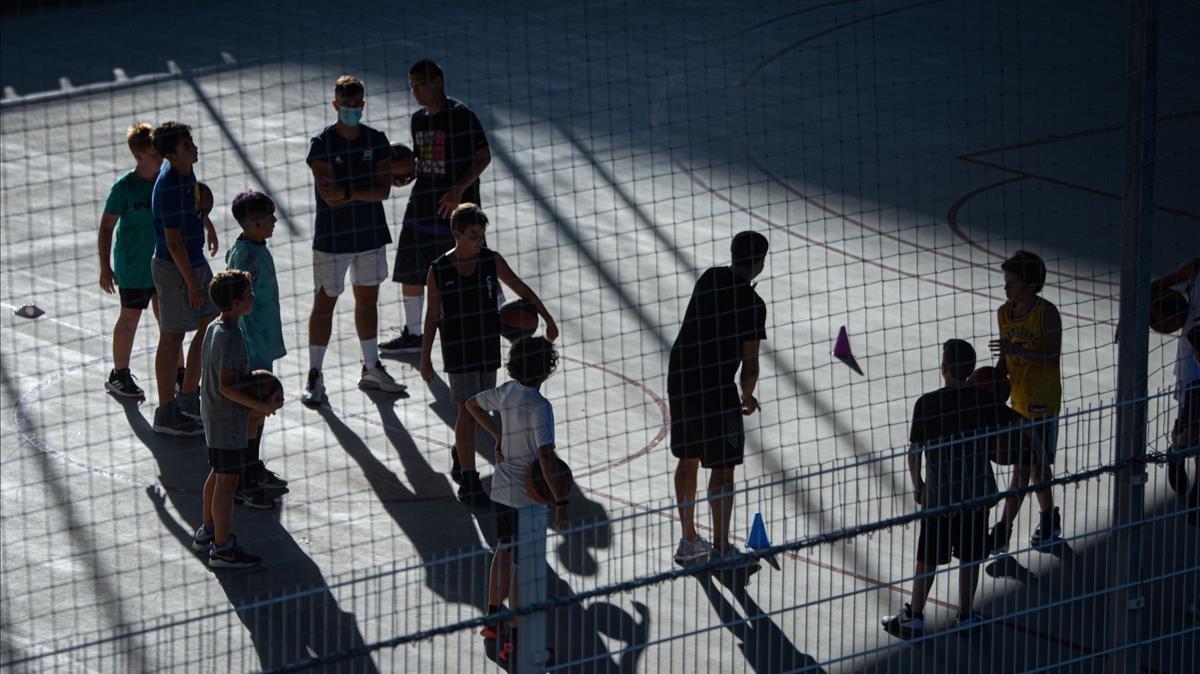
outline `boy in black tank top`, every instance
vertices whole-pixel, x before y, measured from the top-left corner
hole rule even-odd
[[[455,247],[435,260],[430,267],[426,279],[427,299],[420,370],[422,378],[427,382],[433,379],[432,351],[434,335],[440,330],[444,365],[456,403],[455,452],[461,471],[460,500],[473,507],[487,506],[488,499],[475,468],[475,438],[478,425],[465,408],[466,401],[475,394],[495,387],[496,371],[500,365],[500,328],[497,310],[497,295],[502,281],[518,296],[532,303],[546,326],[546,339],[557,340],[558,328],[553,318],[537,296],[512,270],[502,256],[486,247],[485,234],[488,218],[477,204],[465,203],[453,210],[450,221]]]

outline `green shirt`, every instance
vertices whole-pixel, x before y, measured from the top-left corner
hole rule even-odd
[[[154,287],[151,271],[151,260],[154,254],[155,234],[151,205],[151,194],[154,182],[141,179],[131,170],[113,185],[104,207],[104,213],[118,216],[112,264],[117,285],[123,288],[137,289]]]
[[[272,369],[272,362],[286,355],[282,332],[278,285],[273,257],[265,243],[255,243],[239,235],[226,254],[227,268],[245,271],[250,274],[255,297],[250,313],[240,318],[239,325],[244,336],[250,369]]]

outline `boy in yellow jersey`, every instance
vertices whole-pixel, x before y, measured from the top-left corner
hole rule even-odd
[[[1025,452],[1014,466],[1010,489],[1021,489],[1028,485],[1031,478],[1037,483],[1053,479],[1052,467],[1057,443],[1057,421],[1062,399],[1060,364],[1062,337],[1061,317],[1054,304],[1039,296],[1045,281],[1046,269],[1041,257],[1031,252],[1020,250],[1002,264],[1007,301],[998,309],[999,339],[990,342],[990,348],[998,356],[996,368],[1011,381],[1011,407],[1032,424],[1042,441],[1042,452]],[[1055,543],[1061,536],[1061,516],[1048,486],[1034,493],[1041,510],[1040,522],[1029,539],[1033,548]],[[1006,498],[1002,519],[991,531],[992,550],[1005,552],[1015,518],[1023,501],[1023,494]]]

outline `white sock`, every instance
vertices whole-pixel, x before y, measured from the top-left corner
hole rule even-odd
[[[410,335],[419,336],[423,334],[422,321],[423,295],[418,295],[414,296],[403,296],[403,301],[405,317],[405,328]]]
[[[378,350],[378,339],[374,338],[369,340],[360,340],[360,344],[362,351],[364,365],[368,368],[373,368],[379,363]]]
[[[327,349],[327,345],[321,345],[309,344],[310,368],[318,371],[322,369],[324,357]]]

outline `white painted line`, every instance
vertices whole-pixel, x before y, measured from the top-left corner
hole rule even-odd
[[[60,89],[64,91],[69,91],[75,88],[74,87],[68,77],[61,77],[58,78]]]
[[[224,63],[228,65],[232,65],[237,63],[236,59],[228,52],[222,51],[221,54]]]
[[[4,86],[3,91],[3,99],[14,99],[19,97],[15,90],[12,86]]]
[[[178,75],[182,73],[182,71],[178,64],[173,60],[168,60],[167,63],[168,72],[173,75]]]
[[[126,73],[123,68],[113,68],[113,72],[115,81],[120,82],[125,82],[129,79]]]

